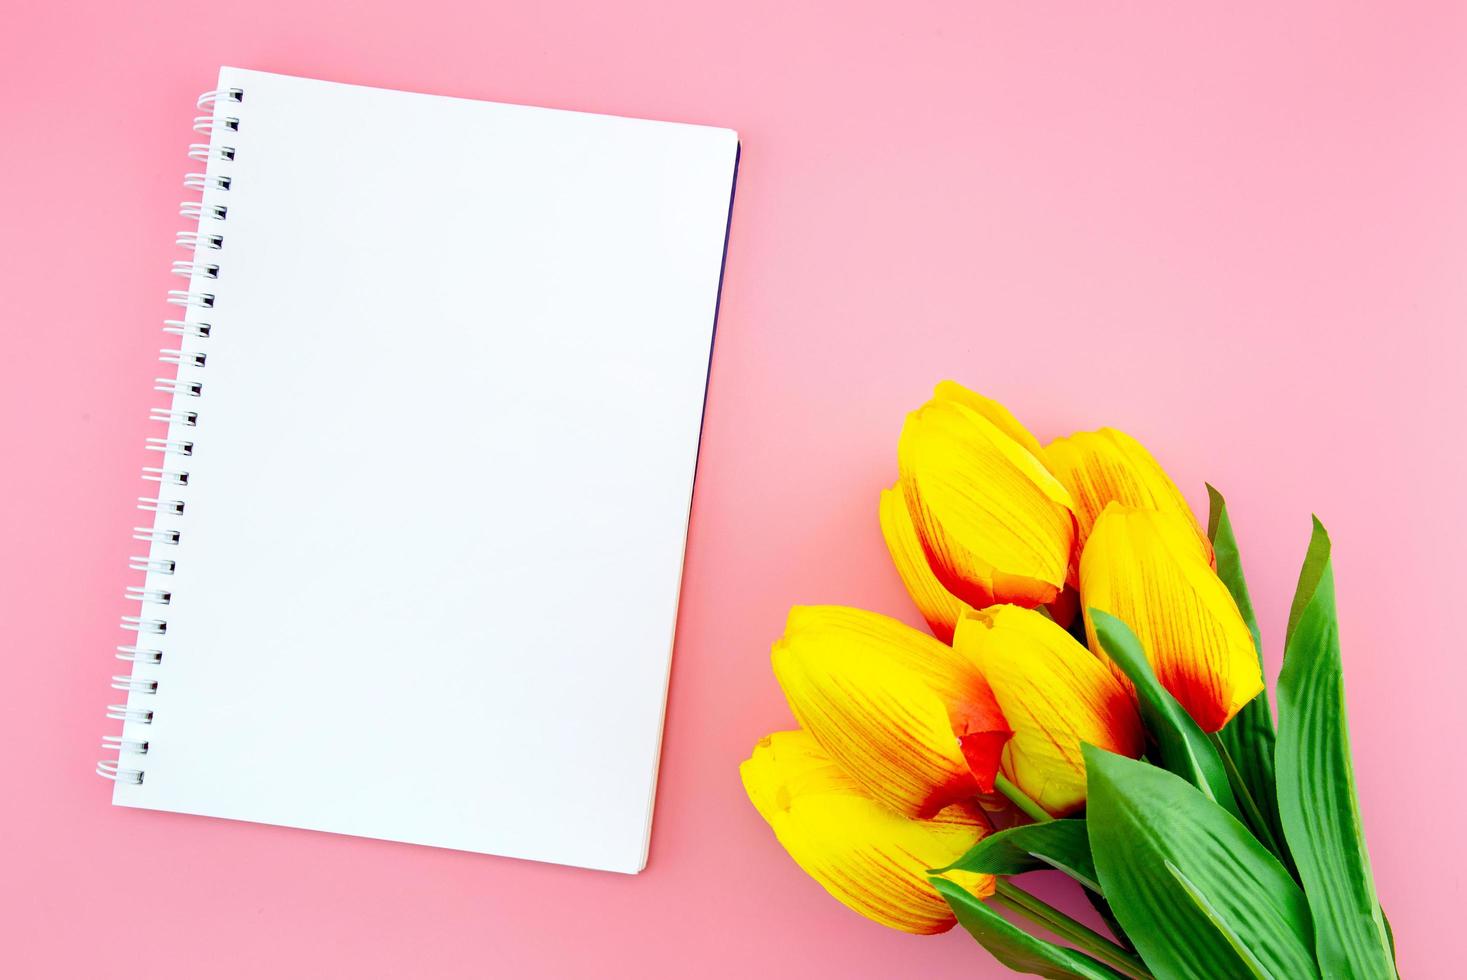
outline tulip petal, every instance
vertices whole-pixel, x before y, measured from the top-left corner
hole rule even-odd
[[[934,394],[934,399],[954,401],[980,414],[1042,462],[1045,462],[1045,453],[1037,438],[1024,426],[1001,403],[973,391],[951,380],[944,380],[937,385]]]
[[[1151,454],[1134,438],[1113,428],[1104,428],[1091,432],[1080,432],[1052,441],[1046,449],[1046,459],[1052,472],[1069,491],[1075,503],[1075,512],[1079,527],[1077,551],[1081,552],[1097,518],[1107,504],[1114,502],[1133,507],[1153,509],[1184,516],[1189,522],[1209,563],[1213,561],[1211,542],[1175,484]]]
[[[1071,580],[1055,600],[1044,607],[1054,621],[1062,627],[1068,629],[1079,612],[1078,571],[1078,562],[1074,561],[1068,574]]]
[[[1084,804],[1086,788],[1082,743],[1088,743],[1116,753],[1138,758],[1144,748],[1143,728],[1131,693],[1112,671],[1062,628],[1038,612],[1002,604],[965,615],[957,627],[954,647],[976,659],[1015,734],[1005,750],[1003,772],[1022,790],[1054,816],[1069,814]]]
[[[974,749],[973,762],[990,768],[973,770],[962,746],[980,744],[979,734],[1005,740],[1010,732],[985,680],[972,662],[936,639],[889,618],[853,608],[829,607],[795,607],[790,614],[784,636],[774,644],[772,659],[775,674],[797,720],[871,795],[899,813],[927,818],[952,802],[993,788],[997,754]]]
[[[950,642],[958,619],[964,610],[970,607],[947,590],[932,571],[928,564],[900,486],[898,485],[881,492],[879,511],[881,528],[894,564],[909,594],[936,637],[945,643]]]
[[[990,826],[980,810],[969,803],[956,803],[938,812],[933,819],[920,821],[901,816],[873,800],[805,731],[777,732],[763,739],[739,769],[747,794],[792,858],[834,897],[857,912],[888,927],[919,935],[949,930],[956,921],[949,907],[927,880],[927,869],[948,866],[987,834]],[[993,894],[993,876],[951,871],[948,876],[983,898]]]
[[[1263,688],[1261,669],[1251,634],[1229,592],[1198,547],[1192,523],[1177,514],[1110,503],[1095,523],[1080,562],[1081,589],[1087,610],[1085,621],[1091,650],[1105,658],[1087,609],[1099,608],[1122,620],[1136,633],[1159,680],[1205,732],[1217,732]]]
[[[946,589],[975,608],[1006,601],[1031,607],[1054,601],[1066,581],[1075,530],[1070,494],[1031,451],[963,399],[953,397],[954,385],[940,386],[934,399],[907,417],[898,446],[900,484],[930,568]]]

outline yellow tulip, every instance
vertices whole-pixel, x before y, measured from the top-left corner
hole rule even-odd
[[[973,391],[954,381],[946,380],[938,383],[934,392],[934,399],[948,400],[962,405],[981,415],[1042,462],[1045,462],[1044,450],[1036,437],[1024,426],[1001,403]]]
[[[1011,734],[986,681],[973,662],[934,638],[890,618],[857,609],[830,606],[793,608],[783,636],[773,645],[773,670],[798,722],[874,798],[903,815],[927,818],[952,803],[992,789],[1002,749]]]
[[[936,637],[944,642],[951,642],[957,622],[962,613],[971,607],[946,589],[931,570],[914,526],[900,484],[881,492],[879,511],[880,525],[893,562],[909,594]]]
[[[1136,633],[1161,684],[1177,699],[1204,731],[1217,732],[1264,687],[1261,670],[1250,632],[1228,590],[1214,572],[1190,522],[1178,514],[1111,503],[1102,511],[1092,530],[1080,562],[1080,585],[1086,608],[1085,624],[1092,651],[1104,658],[1088,609],[1094,607],[1120,618]]]
[[[986,836],[990,826],[980,810],[970,803],[953,803],[928,820],[916,820],[897,814],[871,798],[805,731],[777,732],[761,740],[739,770],[748,796],[794,861],[838,900],[860,914],[889,927],[910,933],[931,934],[946,931],[956,923],[951,910],[927,880],[927,869],[945,867]],[[987,898],[994,890],[993,876],[950,871],[945,875],[980,897]]]
[[[1109,503],[1153,509],[1182,516],[1190,523],[1210,563],[1214,560],[1210,540],[1172,480],[1149,452],[1136,439],[1110,427],[1091,432],[1078,432],[1051,442],[1045,451],[1050,470],[1069,491],[1074,501],[1079,530],[1076,551],[1081,554],[1097,518]]]
[[[954,646],[977,661],[1014,733],[1004,752],[1001,771],[1017,786],[1053,816],[1061,816],[1077,810],[1085,802],[1086,786],[1082,742],[1131,757],[1139,757],[1144,748],[1144,734],[1133,696],[1113,672],[1059,625],[1037,612],[1008,604],[964,614],[957,627]]]
[[[1038,442],[1001,406],[951,382],[943,382],[924,406],[909,414],[899,439],[898,456],[901,488],[929,566],[941,585],[974,608],[1007,602],[1029,607],[1052,603],[1068,580],[1075,525],[1071,495],[1046,469]]]

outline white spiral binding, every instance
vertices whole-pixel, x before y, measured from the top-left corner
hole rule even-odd
[[[98,762],[96,769],[97,774],[112,781],[126,784],[139,785],[143,782],[144,771],[142,770],[120,768],[120,760],[104,760]]]
[[[106,716],[110,719],[146,725],[153,723],[153,709],[120,704],[108,705]]]
[[[159,498],[155,497],[139,497],[137,506],[139,510],[154,512],[161,512],[173,516],[181,516],[184,512],[184,501]]]
[[[182,260],[172,262],[172,273],[186,279],[191,279],[195,276],[212,279],[218,279],[219,266],[214,263],[199,263]]]
[[[159,360],[164,363],[201,368],[205,366],[207,356],[201,352],[186,351],[179,349],[165,348],[160,351]]]
[[[172,405],[151,409],[149,419],[167,425],[167,436],[147,438],[146,449],[161,453],[167,465],[143,467],[143,478],[165,487],[188,488],[189,472],[173,461],[186,462],[196,453],[192,431],[199,426],[200,412],[188,403],[203,396],[203,384],[193,373],[205,369],[208,354],[195,345],[212,337],[213,325],[197,319],[194,312],[219,306],[212,282],[220,278],[220,263],[211,260],[224,250],[226,237],[213,226],[226,220],[229,206],[218,198],[229,193],[234,183],[233,174],[190,172],[183,178],[186,189],[202,193],[207,200],[182,202],[179,214],[201,223],[198,229],[178,232],[175,242],[191,256],[172,265],[172,273],[189,280],[190,289],[169,291],[167,303],[184,308],[183,319],[164,321],[164,331],[179,338],[179,346],[161,350],[160,361],[177,367],[176,377],[155,379],[155,390],[171,395]],[[121,627],[138,635],[137,642],[116,647],[116,658],[132,664],[132,673],[112,676],[111,687],[127,693],[127,703],[107,706],[107,718],[124,722],[123,734],[104,736],[101,746],[118,757],[97,762],[96,773],[116,783],[142,785],[146,770],[135,760],[148,755],[150,740],[137,728],[153,724],[155,712],[150,699],[156,696],[161,681],[152,669],[162,665],[165,650],[148,642],[162,644],[168,632],[168,620],[147,610],[165,614],[174,597],[166,581],[177,570],[177,560],[159,553],[182,543],[182,530],[162,523],[185,513],[186,501],[180,488],[171,494],[137,498],[139,509],[154,515],[154,525],[134,528],[133,538],[148,543],[150,554],[129,558],[129,568],[146,574],[145,583],[126,587],[125,600],[140,603],[140,615],[122,617]],[[209,114],[196,117],[192,127],[211,141],[189,146],[188,157],[216,169],[235,162],[238,148],[221,142],[242,129],[238,109],[246,97],[243,89],[229,88],[203,93],[196,105]],[[211,284],[208,290],[197,288],[202,282]]]
[[[186,440],[172,440],[156,437],[148,437],[146,441],[146,450],[189,456],[193,455],[194,442]],[[195,367],[203,367],[203,362],[180,357],[169,362],[176,364],[188,364]]]
[[[113,689],[134,693],[156,694],[159,684],[157,680],[141,678],[130,675],[113,675],[111,685]]]
[[[177,530],[153,527],[134,527],[133,539],[153,543],[160,543],[174,545],[180,544],[181,538],[181,532]]]
[[[184,471],[173,471],[164,469],[160,467],[144,467],[142,471],[143,479],[151,482],[179,486],[188,486],[188,473]]]
[[[196,107],[201,110],[213,108],[221,99],[229,103],[238,104],[242,103],[244,99],[244,93],[242,89],[236,88],[231,88],[226,90],[213,90],[203,93],[196,102]]]
[[[235,158],[235,148],[230,146],[221,146],[213,149],[210,144],[190,144],[188,152],[190,159],[199,162],[206,162],[211,159],[215,159],[225,162],[232,162]]]
[[[198,413],[194,411],[178,410],[168,408],[158,407],[150,410],[150,421],[154,421],[177,425],[192,427],[197,425]],[[188,334],[194,336],[207,337],[209,332]],[[167,326],[164,331],[168,331]]]
[[[208,323],[171,320],[165,320],[163,329],[165,333],[173,334],[178,336],[209,337],[212,331],[212,326]]]
[[[107,750],[117,751],[119,753],[146,754],[149,746],[148,740],[132,739],[121,736],[103,736],[102,747]]]
[[[166,302],[171,304],[187,308],[213,308],[216,301],[216,295],[208,292],[187,290],[169,290]]]
[[[207,189],[213,188],[223,190],[231,189],[232,178],[224,176],[209,177],[202,173],[186,173],[183,183],[187,189],[202,192]]]
[[[143,634],[162,635],[166,634],[167,624],[166,620],[148,619],[138,616],[122,616],[121,625],[123,629]]]
[[[175,244],[182,248],[186,249],[192,253],[204,248],[216,250],[222,248],[223,239],[221,235],[202,233],[198,231],[181,231],[176,234]]]
[[[162,651],[157,649],[143,648],[136,645],[118,645],[116,649],[115,657],[123,661],[153,664],[162,663]]]
[[[220,204],[206,205],[202,202],[194,201],[180,202],[180,216],[190,219],[202,221],[205,217],[219,221],[224,221],[227,217],[227,206]]]
[[[203,387],[201,382],[184,381],[176,378],[155,378],[155,391],[176,395],[184,395],[192,397],[201,397]]]
[[[240,121],[237,117],[229,116],[221,117],[211,115],[195,117],[193,124],[194,130],[203,135],[211,135],[216,131],[224,131],[235,132],[239,130]]]
[[[143,571],[150,574],[173,575],[176,569],[176,562],[169,559],[156,559],[146,556],[134,556],[129,558],[129,569],[137,571]]]

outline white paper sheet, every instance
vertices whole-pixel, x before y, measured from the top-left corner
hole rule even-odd
[[[242,89],[244,101],[217,107],[240,127],[213,133],[208,174],[230,182],[203,195],[228,215],[199,222],[224,244],[197,257],[220,267],[217,281],[196,276],[189,288],[216,295],[214,308],[189,311],[212,335],[184,343],[208,359],[180,376],[203,383],[202,396],[175,402],[198,413],[197,427],[173,426],[169,438],[193,441],[193,456],[168,456],[166,468],[189,472],[188,487],[164,487],[160,496],[185,501],[185,514],[156,521],[182,533],[179,545],[154,544],[152,556],[177,561],[176,574],[147,576],[172,601],[143,611],[167,622],[167,632],[138,642],[164,651],[162,663],[134,668],[159,686],[129,703],[153,711],[153,724],[127,723],[127,737],[148,739],[147,755],[122,757],[145,781],[116,787],[114,803],[285,825],[628,872],[644,867],[687,522],[738,141],[728,130],[390,92],[225,68],[218,87]]]

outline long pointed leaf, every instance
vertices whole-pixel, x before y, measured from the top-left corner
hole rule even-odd
[[[1317,518],[1295,598],[1279,686],[1280,725],[1276,758],[1281,822],[1310,903],[1319,964],[1331,978],[1376,978],[1394,976],[1390,937],[1377,898],[1360,818],[1351,761],[1329,537]]]
[[[1087,826],[1101,884],[1115,914],[1149,967],[1160,977],[1200,980],[1258,975],[1283,980],[1317,977],[1308,909],[1303,892],[1280,863],[1241,822],[1180,777],[1155,766],[1086,746],[1084,750],[1087,773]]]
[[[1286,630],[1286,649],[1305,610],[1317,592],[1320,581],[1330,562],[1330,542],[1321,522],[1314,516],[1311,538],[1301,570],[1292,603]]]
[[[1195,907],[1204,914],[1213,925],[1224,937],[1252,976],[1258,980],[1268,980],[1268,971],[1237,934],[1232,929],[1224,917],[1217,911],[1206,897],[1169,859],[1163,865],[1182,888]]]
[[[934,873],[942,873],[954,869],[987,874],[1014,875],[1036,870],[1060,870],[1097,894],[1100,890],[1090,852],[1085,822],[1079,819],[1062,819],[1018,826],[989,834],[951,865]]]
[[[1226,585],[1254,639],[1255,649],[1261,653],[1261,636],[1251,598],[1242,569],[1240,553],[1224,498],[1220,492],[1210,484],[1206,484],[1209,500],[1208,535],[1213,544],[1218,576]]]
[[[1126,980],[1125,975],[1082,953],[1035,937],[1012,923],[958,885],[946,879],[935,877],[930,881],[952,908],[960,924],[1002,964],[1012,970],[1058,980]]]
[[[1092,608],[1090,614],[1100,643],[1110,657],[1133,682],[1146,729],[1156,741],[1164,767],[1186,780],[1237,817],[1241,817],[1225,768],[1213,744],[1177,701],[1158,681],[1139,640],[1123,621],[1103,611]]]
[[[991,833],[952,864],[931,873],[942,874],[954,869],[1007,876],[1042,870],[1059,870],[1083,886],[1083,893],[1122,947],[1135,952],[1101,892],[1090,851],[1087,831],[1083,819],[1059,819],[1022,825]]]
[[[1136,953],[1135,948],[1116,917],[1109,903],[1100,893],[1084,888],[1082,893],[1092,907],[1096,911],[1119,946],[1129,952]]]
[[[1396,946],[1394,932],[1389,920],[1385,915],[1382,908],[1382,919],[1388,942],[1393,964],[1396,964],[1397,958]],[[1397,965],[1396,970],[1396,976],[1399,977],[1399,969]]]
[[[1244,707],[1218,734],[1225,748],[1238,767],[1242,781],[1258,808],[1273,840],[1281,843],[1284,839],[1279,818],[1274,768],[1275,728],[1266,688]],[[1242,567],[1238,546],[1223,496],[1210,483],[1207,487],[1210,502],[1208,534],[1213,543],[1218,575],[1228,589],[1252,635],[1261,670],[1263,668],[1261,636]],[[1288,866],[1287,848],[1280,846],[1280,856]]]

